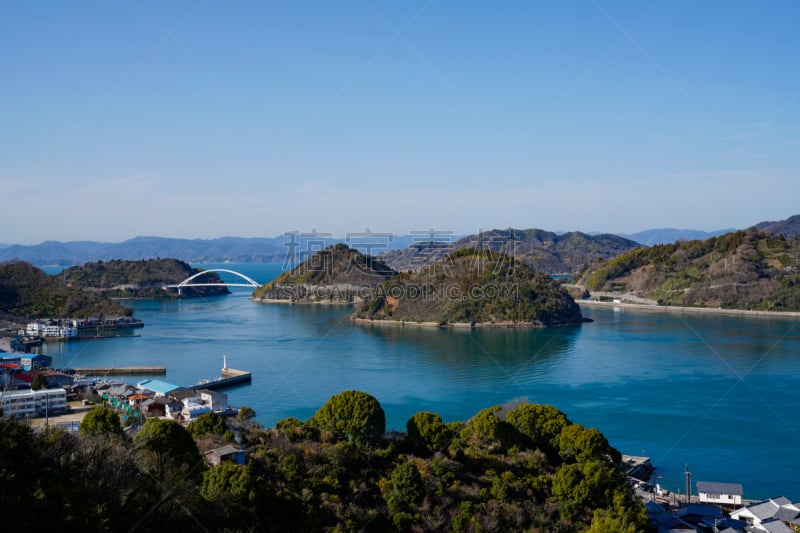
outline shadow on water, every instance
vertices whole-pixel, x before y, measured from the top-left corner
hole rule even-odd
[[[358,324],[360,329],[377,338],[387,345],[406,344],[421,352],[432,362],[450,367],[465,367],[480,369],[502,366],[509,372],[533,364],[546,364],[549,360],[563,356],[569,352],[582,326],[557,328],[493,329],[464,329]]]

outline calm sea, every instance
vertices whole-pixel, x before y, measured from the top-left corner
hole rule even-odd
[[[46,344],[46,352],[55,356],[58,366],[167,365],[166,380],[184,386],[218,374],[225,354],[231,367],[253,371],[253,384],[228,390],[231,405],[253,407],[264,426],[289,416],[306,419],[334,393],[353,388],[376,396],[386,412],[388,429],[404,430],[407,419],[420,409],[438,412],[448,421],[466,419],[483,408],[519,399],[555,405],[573,421],[600,429],[621,453],[650,456],[659,469],[662,485],[677,491],[684,487],[683,467],[687,463],[695,481],[742,482],[747,499],[784,495],[792,499],[800,498],[797,466],[800,462],[800,432],[798,396],[800,389],[800,320],[701,316],[584,308],[584,314],[595,321],[578,327],[545,330],[459,331],[355,325],[347,321],[348,307],[260,304],[248,300],[249,289],[234,289],[234,295],[209,299],[128,302],[146,323],[140,337]],[[201,265],[234,269],[263,283],[280,274],[281,264]]]

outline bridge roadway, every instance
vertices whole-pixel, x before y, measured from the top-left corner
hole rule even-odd
[[[182,288],[187,287],[221,286],[234,287],[249,287],[256,288],[261,285],[251,278],[235,271],[227,269],[216,268],[202,271],[189,277],[177,284],[167,285],[162,286],[163,290],[173,289],[177,289],[180,296]],[[219,272],[226,273],[237,276],[245,281],[245,283],[230,283],[226,282],[212,283],[192,283],[193,280],[201,276],[211,272]]]

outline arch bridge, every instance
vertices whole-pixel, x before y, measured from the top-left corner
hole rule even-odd
[[[164,290],[173,289],[177,289],[180,296],[182,293],[182,289],[186,287],[200,287],[215,286],[238,287],[251,287],[256,288],[260,286],[258,282],[245,275],[235,271],[227,269],[216,268],[214,269],[208,269],[193,275],[189,277],[177,284],[166,285],[162,286]],[[219,282],[213,283],[191,283],[197,278],[211,272],[219,272],[226,273],[237,276],[244,281],[240,283]]]

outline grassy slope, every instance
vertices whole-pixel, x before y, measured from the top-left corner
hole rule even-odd
[[[797,258],[800,251],[800,237],[787,237],[765,233],[752,229],[727,234],[703,241],[696,240],[633,250],[614,259],[593,265],[582,274],[579,281],[592,291],[620,291],[654,299],[665,305],[705,306],[744,309],[800,311],[800,281]]]

